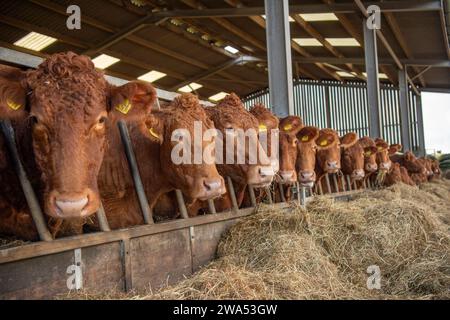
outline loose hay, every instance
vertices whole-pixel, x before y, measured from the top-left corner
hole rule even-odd
[[[191,277],[174,286],[167,287],[154,294],[133,298],[154,299],[372,299],[450,299],[450,240],[447,222],[440,215],[450,213],[450,198],[445,196],[450,190],[450,183],[438,181],[420,188],[401,185],[378,191],[368,191],[356,196],[351,202],[338,202],[326,197],[317,197],[304,209],[294,206],[288,211],[276,211],[273,206],[264,205],[260,207],[257,214],[244,218],[229,230],[218,246],[217,259]],[[381,290],[368,290],[367,285],[367,267],[377,265],[381,272]]]

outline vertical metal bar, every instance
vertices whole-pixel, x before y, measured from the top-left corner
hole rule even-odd
[[[124,286],[125,292],[129,292],[133,289],[132,268],[131,250],[130,245],[130,239],[124,239],[120,241],[120,252],[122,263],[123,272]]]
[[[300,200],[300,205],[304,207],[305,205],[306,207],[306,189],[305,187],[301,187]]]
[[[96,213],[97,219],[99,224],[100,230],[105,232],[110,231],[111,231],[104,209],[103,205],[101,202],[100,207]]]
[[[363,19],[364,36],[365,54],[365,61],[367,77],[367,85],[369,112],[369,132],[371,137],[374,138],[381,137],[380,122],[380,91],[377,46],[377,42],[376,29],[369,29],[367,23],[367,19]]]
[[[324,87],[325,91],[325,102],[326,120],[326,126],[327,128],[331,128],[332,126],[331,120],[331,116],[330,97],[330,87],[326,86]]]
[[[344,175],[340,176],[340,177],[343,190],[344,193],[346,190],[346,185]]]
[[[132,145],[128,130],[126,124],[123,120],[119,120],[118,125],[122,142],[126,155],[136,191],[143,216],[145,224],[154,224],[152,213],[145,193],[143,184],[140,176],[138,167]]]
[[[256,207],[257,203],[256,202],[256,198],[253,186],[249,185],[248,184],[248,189],[250,197],[252,207]]]
[[[411,130],[410,116],[408,87],[407,72],[406,65],[403,70],[398,70],[399,80],[399,90],[400,112],[400,119],[402,144],[405,151],[407,150],[411,150],[410,130]]]
[[[332,176],[333,180],[333,184],[335,188],[336,192],[339,192],[339,188],[337,180],[337,174],[333,174]]]
[[[20,159],[15,140],[14,130],[9,120],[0,121],[0,126],[5,138],[6,146],[12,161],[13,168],[19,180],[33,220],[35,224],[39,237],[43,241],[52,241],[53,239],[47,227],[47,224],[42,211],[40,207],[39,202],[25,171]]]
[[[271,193],[270,187],[266,187],[265,190],[266,191],[269,203],[269,204],[273,204],[273,201]]]
[[[227,177],[228,186],[228,190],[229,194],[232,204],[232,210],[237,213],[239,208],[238,207],[236,196],[234,189],[234,187],[232,181],[230,177]]]
[[[418,120],[418,134],[419,146],[419,150],[418,152],[419,156],[425,156],[426,154],[426,150],[424,134],[424,123],[423,118],[422,101],[422,97],[417,95],[416,96],[416,104]]]
[[[301,201],[301,193],[300,186],[299,182],[296,182],[296,186],[297,200],[299,204],[300,206],[302,202]]]
[[[266,28],[267,47],[269,74],[269,82],[271,106],[275,114],[281,117],[285,117],[294,114],[293,93],[292,58],[291,57],[291,41],[289,21],[289,0],[265,0]]]
[[[330,193],[332,193],[330,181],[328,172],[325,176],[327,188],[328,193],[332,194]]]
[[[217,213],[216,210],[214,202],[212,199],[208,199],[208,207],[209,211],[211,214],[215,214]]]
[[[279,190],[281,199],[281,202],[286,202],[286,198],[285,197],[283,185],[280,183],[277,185],[279,186]]]
[[[321,195],[325,194],[323,192],[322,181],[324,180],[320,180],[319,185],[318,183],[319,194]]]
[[[352,189],[352,187],[350,177],[349,175],[346,175],[346,178],[348,186],[349,191],[353,190]]]
[[[183,194],[182,194],[181,190],[177,189],[176,190],[176,196],[177,202],[180,212],[182,218],[184,219],[188,219],[189,217],[186,206],[184,200]]]

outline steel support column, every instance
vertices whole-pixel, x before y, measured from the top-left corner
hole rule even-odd
[[[265,0],[267,49],[268,55],[270,101],[271,107],[275,114],[280,117],[284,117],[294,114],[293,89],[292,63],[291,52],[291,41],[289,23],[289,0]]]
[[[380,107],[380,90],[378,61],[377,50],[377,38],[375,29],[369,29],[367,25],[367,20],[363,19],[365,53],[365,57],[367,78],[367,86],[369,113],[369,135],[373,138],[381,137]]]
[[[421,156],[425,156],[426,154],[426,150],[424,132],[423,109],[422,111],[422,96],[416,95],[415,94],[417,112],[418,130],[419,142],[419,146],[418,155]]]
[[[399,97],[400,113],[401,135],[403,150],[408,151],[406,150],[411,150],[411,134],[410,136],[411,128],[409,106],[409,99],[408,80],[406,67],[402,70],[398,70],[399,80]]]

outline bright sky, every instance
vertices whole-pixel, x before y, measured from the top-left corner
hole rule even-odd
[[[434,151],[441,151],[444,153],[450,153],[450,94],[422,92],[422,100],[424,123],[425,142],[427,153],[434,153]]]

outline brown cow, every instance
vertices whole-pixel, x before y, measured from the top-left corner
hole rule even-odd
[[[66,219],[87,217],[98,210],[100,203],[97,179],[105,148],[106,129],[105,125],[109,116],[114,115],[127,119],[126,115],[111,107],[112,101],[126,99],[136,105],[152,104],[155,98],[155,89],[150,85],[139,83],[133,83],[111,90],[102,73],[97,71],[89,58],[69,52],[55,54],[44,61],[37,69],[26,72],[18,72],[2,78],[0,96],[0,118],[12,118],[18,144],[18,148],[31,181],[40,198],[43,209],[48,216],[57,219]],[[19,236],[28,239],[35,239],[36,235],[25,200],[10,165],[0,173],[2,182],[9,181],[0,186],[7,203],[1,206],[8,207],[10,211],[2,211],[0,232]],[[52,231],[55,236],[60,231],[56,227]]]
[[[210,143],[203,140],[203,135],[207,129],[214,129],[212,121],[208,119],[196,96],[187,93],[179,96],[169,105],[159,111],[154,111],[149,115],[147,110],[141,110],[141,115],[137,121],[129,123],[129,130],[138,165],[150,208],[155,208],[154,214],[158,216],[169,216],[177,213],[175,195],[171,193],[176,189],[181,190],[188,205],[197,200],[205,200],[217,197],[226,192],[223,179],[218,173],[215,165],[214,156],[207,162],[202,158],[199,163],[193,162],[194,152],[198,152],[203,157],[203,152]],[[127,227],[144,223],[130,175],[118,132],[115,128],[115,120],[111,122],[112,128],[108,132],[111,146],[106,155],[100,174],[99,182],[108,220],[112,229]],[[180,155],[192,153],[183,162],[177,163],[173,157],[173,151],[176,146],[184,148]],[[194,129],[196,124],[200,126],[202,137],[194,137]],[[196,138],[201,139],[201,145],[194,142]]]
[[[297,182],[296,164],[298,153],[298,145],[299,141],[296,134],[303,128],[303,122],[301,118],[296,116],[288,116],[280,121],[279,127],[280,131],[279,141],[280,167],[279,175],[277,177],[277,182],[281,184],[287,184],[289,185]]]
[[[354,144],[349,143],[347,148],[342,149],[341,159],[342,167],[342,171],[345,175],[349,175],[353,181],[359,181],[365,178],[365,154],[363,144],[359,142],[359,140],[356,133],[352,133],[347,135],[341,139],[341,143],[345,143],[348,141],[354,141]]]
[[[376,145],[374,140],[369,137],[364,137],[359,140],[359,142],[364,149],[364,168],[366,175],[375,173],[378,169],[377,160],[376,153],[377,155],[377,150]]]
[[[434,159],[435,160],[431,159],[430,158],[431,162],[431,166],[433,173],[433,179],[438,179],[440,178],[442,173],[440,168],[440,164],[438,160]]]
[[[297,149],[296,165],[296,169],[298,180],[303,187],[313,187],[316,181],[316,174],[315,170],[316,158],[317,147],[316,140],[319,136],[319,128],[308,126],[303,128],[298,132],[297,136],[298,140]]]
[[[411,151],[408,151],[403,154],[396,154],[391,156],[391,160],[396,163],[398,163],[402,166],[405,167],[409,175],[416,185],[424,183],[428,181],[428,175],[426,167],[416,157]]]
[[[258,127],[260,133],[267,133],[267,155],[270,157],[272,166],[274,173],[278,173],[280,164],[279,163],[278,154],[272,152],[272,140],[277,139],[279,123],[279,119],[267,108],[261,103],[257,103],[250,109],[250,113],[257,119],[259,123]]]
[[[376,158],[378,167],[380,171],[388,172],[391,168],[392,164],[392,162],[389,156],[389,144],[384,140],[380,138],[376,138],[375,141],[377,149]]]

